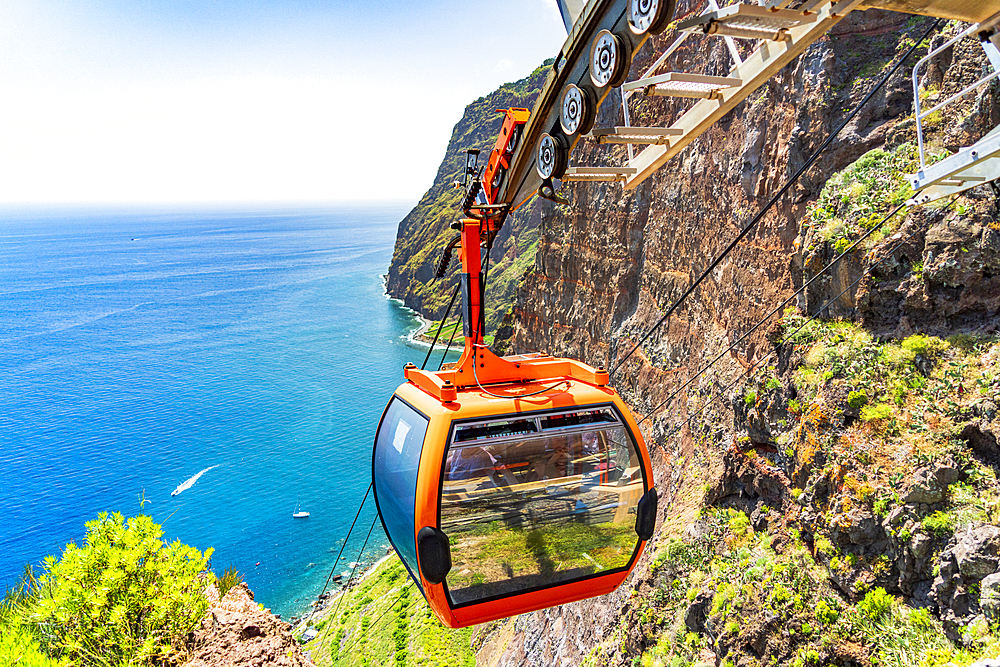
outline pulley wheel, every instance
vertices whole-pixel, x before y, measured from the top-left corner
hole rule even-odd
[[[596,114],[596,108],[595,97],[590,89],[578,87],[574,84],[569,84],[564,90],[562,98],[562,104],[560,116],[560,123],[563,130],[568,136],[578,132],[582,135],[590,131],[593,125]]]
[[[596,36],[592,45],[590,54],[589,69],[592,82],[599,88],[607,86],[617,87],[622,84],[627,76],[630,62],[630,56],[626,42],[613,33],[605,29],[600,31]]]
[[[520,123],[515,125],[511,131],[511,135],[506,146],[506,157],[510,158],[516,150],[522,134],[523,124]]]
[[[561,135],[553,135],[546,133],[541,136],[538,145],[536,157],[536,171],[543,180],[553,178],[561,178],[567,166],[568,153],[565,141]]]
[[[506,169],[501,166],[496,170],[491,183],[491,187],[495,194],[499,190],[503,182],[504,178],[506,174]]]
[[[628,9],[628,20],[629,26],[633,33],[640,35],[645,33],[658,34],[663,31],[672,19],[674,10],[675,0],[629,0]]]

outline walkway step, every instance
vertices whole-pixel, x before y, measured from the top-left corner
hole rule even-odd
[[[568,167],[560,180],[565,182],[582,181],[596,181],[623,182],[630,176],[634,175],[637,169],[628,167],[584,167]]]
[[[591,134],[598,144],[641,144],[660,145],[669,143],[670,137],[683,135],[683,131],[679,129],[658,127],[638,127],[616,126],[617,127],[594,128]]]
[[[976,143],[960,150],[954,155],[928,166],[914,174],[907,174],[906,179],[917,193],[910,201],[916,204],[922,204],[967,190],[977,185],[1000,178],[1000,125]]]
[[[623,91],[642,89],[646,95],[710,99],[719,98],[721,90],[742,86],[742,80],[738,78],[712,76],[679,72],[669,72],[664,74],[641,79],[623,84]]]
[[[789,41],[788,29],[802,26],[816,21],[817,13],[775,8],[748,4],[737,4],[695,16],[680,22],[676,29],[687,32],[699,32],[712,35],[729,36],[747,39],[763,39],[775,41]]]

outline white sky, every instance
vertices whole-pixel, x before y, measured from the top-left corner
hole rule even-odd
[[[257,202],[416,200],[429,186],[465,105],[507,81],[519,79],[557,52],[566,35],[553,0],[460,1],[317,0],[0,0],[0,203]]]

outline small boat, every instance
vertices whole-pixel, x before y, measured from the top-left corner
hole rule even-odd
[[[310,513],[306,511],[302,511],[298,505],[297,505],[295,510],[292,516],[297,519],[302,518],[308,518],[310,515]]]

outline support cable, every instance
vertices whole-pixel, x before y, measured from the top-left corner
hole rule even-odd
[[[763,362],[776,353],[777,349],[789,342],[797,334],[809,324],[818,318],[827,308],[860,283],[872,270],[886,259],[893,256],[896,251],[906,243],[908,239],[901,239],[884,257],[873,264],[867,269],[854,281],[838,294],[827,301],[817,309],[815,313],[793,331],[785,336],[770,352],[752,365],[745,373],[738,374],[735,379],[721,389],[715,397],[709,398],[705,405],[697,412],[690,416],[675,427],[664,436],[664,440],[668,439],[706,410],[711,403],[721,397],[742,378],[749,378]],[[948,207],[958,200],[956,196]],[[644,420],[653,413],[649,413],[642,419]]]
[[[916,41],[898,61],[866,95],[848,116],[824,142],[797,170],[768,202],[713,261],[702,273],[668,309],[664,315],[642,336],[625,356],[614,365],[608,375],[613,375],[639,348],[663,322],[667,320],[686,299],[739,243],[750,233],[763,217],[778,201],[808,168],[812,166],[819,157],[840,133],[857,115],[861,110],[940,24],[941,19],[937,19],[926,32],[922,38]]]
[[[727,354],[735,349],[748,337],[777,313],[781,311],[807,289],[810,285],[828,272],[865,240],[879,230],[906,205],[902,203],[839,255],[786,299],[755,324],[727,348],[718,354],[715,358],[700,369],[665,399],[645,415],[638,423],[641,423],[664,405],[669,403],[687,387],[714,365]]]
[[[456,320],[454,328],[449,339],[448,343],[439,363],[438,368],[439,372],[443,368],[443,364],[444,364],[451,347],[456,334],[459,327],[459,323],[462,322],[462,318],[460,314]]]
[[[345,597],[349,586],[359,566],[368,542],[378,519],[378,513],[376,513],[364,542],[348,578],[344,585],[338,598],[338,602],[332,614],[328,616],[327,624],[324,633],[324,639],[330,628],[336,621],[337,615]]]
[[[398,604],[414,584],[412,578],[409,583],[405,586],[393,602],[369,625],[368,634],[371,635],[375,629],[375,627],[388,612]],[[344,651],[349,651],[363,636],[360,632],[357,637],[349,645],[345,647]]]
[[[370,482],[363,498],[359,506],[346,537],[345,537],[332,569],[326,580],[321,595],[326,593],[330,583],[338,566],[339,562],[348,542],[362,510],[372,489],[372,483]]]
[[[420,368],[423,371],[437,342],[445,323],[449,316],[460,288],[460,285],[456,285],[446,310],[444,317],[441,322],[423,362]]]

